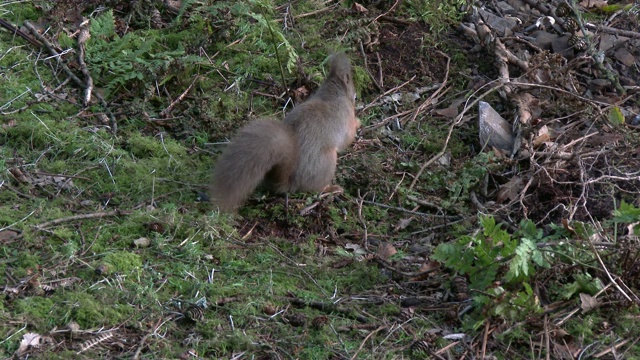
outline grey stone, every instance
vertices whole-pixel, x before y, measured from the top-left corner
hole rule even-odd
[[[626,49],[622,48],[616,51],[614,55],[616,59],[626,66],[629,67],[634,66],[632,65],[636,62],[636,58]]]
[[[552,42],[552,49],[554,53],[560,54],[566,58],[571,59],[574,57],[574,52],[572,48],[568,43],[568,38],[569,40],[570,35],[566,35],[564,36],[555,38]]]
[[[599,51],[605,52],[610,49],[616,47],[629,40],[629,38],[621,36],[610,34],[602,34],[600,38],[599,45]]]
[[[494,110],[488,103],[481,101],[479,104],[479,138],[482,146],[494,147],[508,152],[512,151],[514,144],[514,136],[511,125]]]
[[[557,39],[558,39],[558,36],[554,34],[544,31],[537,31],[531,34],[534,38],[534,44],[544,50],[551,50],[552,48],[552,42]]]
[[[502,36],[510,36],[513,34],[513,30],[518,24],[515,19],[511,18],[505,18],[497,16],[483,9],[479,9],[478,13],[484,21],[497,35]]]
[[[504,14],[516,15],[518,13],[517,12],[514,7],[503,1],[500,1],[496,3],[496,7]]]

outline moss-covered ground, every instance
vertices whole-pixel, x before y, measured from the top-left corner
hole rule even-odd
[[[564,308],[575,307],[580,294],[596,294],[603,286],[587,270],[598,266],[588,248],[574,243],[582,238],[556,224],[554,230],[516,221],[508,233],[470,205],[488,177],[512,166],[507,159],[481,152],[474,120],[456,129],[448,140],[451,120],[419,109],[439,87],[447,95],[429,100],[443,109],[471,92],[467,88],[473,63],[484,66],[454,30],[463,17],[462,2],[382,1],[367,3],[365,13],[352,1],[289,2],[272,0],[152,2],[30,1],[0,3],[0,17],[37,42],[47,39],[52,49],[28,42],[13,31],[0,31],[0,358],[65,359],[125,358],[142,359],[413,359],[476,358],[489,325],[495,331],[487,351],[498,359],[543,358],[540,342],[543,325],[545,310],[529,284],[543,284]],[[336,180],[345,190],[343,194],[291,194],[287,197],[258,190],[237,214],[221,214],[208,200],[208,185],[215,160],[229,138],[246,122],[262,117],[279,117],[318,86],[326,74],[327,55],[346,50],[354,65],[362,130],[354,145],[340,157]],[[621,315],[612,310],[592,312],[556,327],[587,342],[610,341],[604,327],[616,325],[616,335],[638,340],[637,308],[627,306]],[[568,239],[568,245],[538,258],[540,245],[516,247],[530,243]],[[425,169],[423,165],[446,145],[446,155]],[[475,267],[457,267],[446,256],[469,260]],[[499,264],[516,257],[516,275]],[[401,101],[380,97],[386,92],[405,94]],[[91,100],[86,98],[87,75],[93,80]],[[554,277],[553,269],[569,273],[562,283]],[[626,358],[640,355],[639,346],[631,346]],[[486,280],[491,285],[475,292],[474,285]],[[398,122],[391,117],[409,110]],[[83,32],[91,38],[78,45]],[[623,214],[636,214],[632,206]],[[33,25],[38,37],[25,24]]]

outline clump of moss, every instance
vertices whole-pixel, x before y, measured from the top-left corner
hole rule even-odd
[[[47,321],[52,321],[53,317],[51,316],[57,304],[51,298],[39,297],[25,297],[27,298],[17,299],[15,302],[14,314],[18,314],[23,317],[38,330],[42,330],[51,327],[52,324],[44,323]]]
[[[58,319],[65,322],[71,321],[75,321],[83,328],[91,328],[106,325],[108,326],[116,324],[130,316],[134,309],[132,306],[123,306],[123,304],[116,304],[112,306],[105,306],[105,300],[96,299],[93,295],[82,292],[66,292],[57,296]]]
[[[110,269],[116,272],[126,273],[142,267],[142,261],[139,255],[130,252],[124,251],[119,251],[110,253],[105,256],[104,261],[109,268]]]
[[[14,272],[14,276],[20,278],[26,276],[31,272],[38,268],[41,263],[40,257],[36,254],[29,252],[19,252]]]
[[[174,140],[167,138],[161,140],[163,141],[157,141],[157,139],[139,134],[133,133],[129,135],[127,143],[129,149],[133,155],[139,158],[145,158],[152,157],[156,158],[179,157],[186,155],[185,148]]]

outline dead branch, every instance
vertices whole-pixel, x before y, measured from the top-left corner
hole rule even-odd
[[[28,21],[24,21],[24,25],[39,41],[43,43],[51,55],[58,58],[60,66],[62,67],[64,71],[77,85],[86,90],[87,84],[78,78],[70,69],[65,62],[61,60],[61,55],[49,41],[45,37],[41,35],[35,27]],[[115,117],[109,108],[107,103],[102,96],[98,93],[96,93],[96,96],[99,100],[105,111],[108,115],[110,120],[111,132],[115,134],[117,131],[117,123]]]
[[[128,215],[132,212],[121,210],[113,210],[115,211],[93,213],[85,214],[81,214],[63,218],[61,218],[46,222],[33,226],[35,230],[41,231],[49,227],[72,221],[90,219],[97,219],[101,218],[117,216],[122,215]]]
[[[89,27],[89,20],[85,20],[80,26],[80,31],[77,39],[79,51],[78,56],[78,60],[80,67],[81,71],[85,78],[85,95],[83,101],[85,107],[89,105],[91,100],[91,96],[93,89],[93,80],[89,72],[86,64],[84,59],[85,57],[85,45],[86,41],[90,38]]]
[[[37,47],[38,48],[42,47],[42,43],[39,42],[27,34],[26,34],[16,27],[4,20],[0,19],[0,26],[4,27],[5,28],[15,35],[17,35],[28,41],[31,44]]]
[[[633,38],[640,39],[640,32],[630,31],[626,30],[622,30],[606,26],[590,24],[588,23],[584,25],[586,29],[594,30],[599,32],[617,35],[627,37]]]
[[[196,76],[193,80],[192,82],[182,94],[176,99],[166,108],[159,114],[160,119],[161,118],[166,118],[176,105],[183,100],[199,78],[199,76]]]
[[[442,82],[436,91],[428,98],[415,110],[413,115],[409,121],[414,121],[419,113],[421,113],[428,105],[433,105],[435,100],[445,87],[448,81],[450,69],[450,64],[451,58],[447,55],[441,52],[442,51],[437,51],[440,55],[445,57],[447,60],[445,73],[444,78]]]

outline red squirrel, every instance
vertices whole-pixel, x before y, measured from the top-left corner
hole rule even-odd
[[[328,189],[335,174],[338,152],[345,149],[354,139],[360,123],[355,114],[355,89],[351,66],[348,58],[343,52],[331,56],[329,74],[316,93],[288,113],[282,121],[264,119],[253,122],[242,128],[223,152],[216,165],[213,174],[212,199],[221,211],[232,212],[242,205],[259,184],[263,183],[272,190],[282,193],[303,191],[318,192]]]

